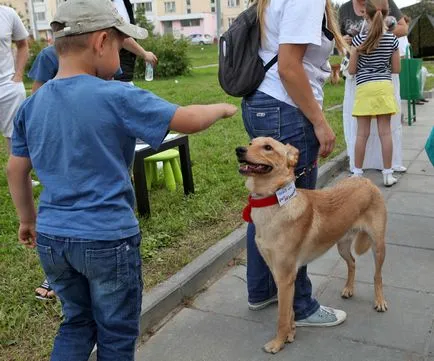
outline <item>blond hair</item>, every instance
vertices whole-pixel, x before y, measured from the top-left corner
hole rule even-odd
[[[335,40],[335,45],[340,53],[344,53],[347,48],[347,45],[343,39],[338,27],[337,20],[336,12],[331,0],[326,0],[325,12],[327,20],[327,26],[330,31],[333,35]],[[264,39],[263,35],[265,30],[265,10],[269,4],[270,0],[251,0],[252,5],[257,5],[257,16],[260,24],[261,32],[261,39]]]
[[[369,18],[371,22],[367,37],[365,41],[358,47],[358,51],[363,54],[368,54],[375,50],[379,45],[382,37],[386,29],[385,22],[385,18],[388,16],[389,10],[388,0],[366,0],[366,14]]]

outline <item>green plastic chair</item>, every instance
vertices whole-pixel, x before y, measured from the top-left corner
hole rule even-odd
[[[182,175],[178,161],[179,157],[179,152],[175,149],[170,149],[151,156],[144,159],[146,176],[147,186],[148,191],[151,191],[152,183],[158,180],[158,175],[157,162],[163,162],[163,172],[165,184],[167,189],[171,191],[176,191],[176,183],[182,184]]]

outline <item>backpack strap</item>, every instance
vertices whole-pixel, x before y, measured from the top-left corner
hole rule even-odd
[[[264,67],[265,72],[266,72],[277,62],[278,58],[278,54],[274,56],[272,60],[267,63]]]

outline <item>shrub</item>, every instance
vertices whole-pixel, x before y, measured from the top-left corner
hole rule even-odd
[[[41,40],[37,41],[32,40],[30,41],[29,42],[29,57],[26,66],[26,73],[29,71],[34,61],[41,50],[48,46],[47,42],[45,40]]]
[[[189,70],[190,61],[187,55],[188,45],[188,41],[184,39],[176,39],[171,35],[166,35],[162,36],[157,36],[151,37],[139,42],[145,50],[153,52],[159,59],[158,64],[154,72],[155,77],[165,78],[187,74]],[[145,63],[143,59],[139,58],[136,63],[135,76],[140,79],[144,79],[145,75]]]

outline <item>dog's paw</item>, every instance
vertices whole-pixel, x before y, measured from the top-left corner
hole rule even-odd
[[[384,300],[380,300],[382,301],[376,301],[375,304],[374,309],[378,312],[386,312],[388,308],[387,302]]]
[[[345,287],[342,291],[341,293],[341,297],[345,299],[351,298],[353,296],[354,292],[352,288]]]
[[[264,346],[264,350],[265,352],[275,354],[281,350],[284,346],[284,342],[281,341],[276,339],[273,339],[273,340],[269,342]]]
[[[295,338],[295,332],[291,332],[293,333],[288,334],[286,341],[287,343],[291,343],[294,342]]]

